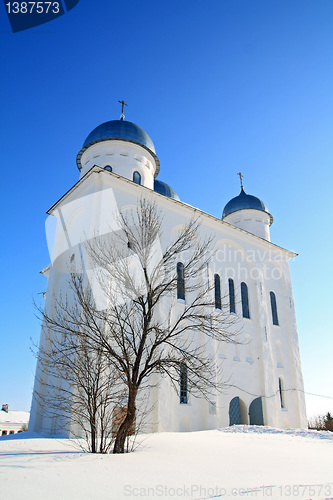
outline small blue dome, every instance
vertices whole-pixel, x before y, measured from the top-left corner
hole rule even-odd
[[[267,213],[270,217],[271,223],[274,221],[263,201],[256,197],[255,196],[246,194],[242,187],[240,194],[229,201],[225,206],[223,212],[222,219],[234,212],[241,210],[248,209],[253,209],[263,211]]]
[[[138,144],[150,152],[153,156],[156,162],[157,169],[155,175],[158,173],[160,164],[156,154],[154,145],[148,134],[139,126],[131,122],[123,120],[112,120],[101,124],[94,129],[87,137],[77,157],[77,165],[80,171],[81,169],[81,156],[88,147],[96,143],[108,140],[115,140],[117,139]]]
[[[180,200],[178,195],[171,186],[170,186],[166,183],[155,179],[154,182],[154,191],[158,192],[160,194],[165,196],[179,201]]]

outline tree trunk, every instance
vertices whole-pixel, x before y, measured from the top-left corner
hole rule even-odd
[[[96,440],[97,442],[96,428],[96,424],[94,420],[90,422],[91,432],[91,452],[93,453],[97,453]]]
[[[133,425],[135,421],[136,415],[136,404],[135,406],[136,398],[136,390],[131,389],[129,392],[128,404],[127,409],[127,413],[125,418],[121,424],[117,433],[113,451],[114,454],[125,453],[125,446],[126,438],[132,433],[133,429]]]

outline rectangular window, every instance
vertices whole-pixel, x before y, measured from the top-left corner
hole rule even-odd
[[[277,325],[279,325],[277,309],[276,297],[274,292],[271,291],[270,293],[271,309],[272,315],[272,319],[273,325],[279,326]]]
[[[248,294],[248,288],[246,283],[242,282],[241,285],[241,292],[242,310],[242,314],[244,318],[246,318],[250,319],[249,305]]]
[[[187,367],[185,363],[181,363],[180,366],[180,403],[182,404],[186,404],[188,403],[187,382]]]
[[[214,277],[215,299],[215,308],[220,310],[222,309],[221,296],[221,289],[220,276],[217,274],[215,274]]]
[[[283,382],[281,378],[279,378],[279,388],[280,400],[281,408],[285,408],[284,400],[283,387]]]
[[[184,300],[185,300],[185,282],[184,271],[184,267],[183,263],[179,262],[177,264],[177,299]]]
[[[235,305],[235,294],[234,283],[233,279],[230,278],[228,281],[229,285],[229,301],[230,313],[234,313],[236,312]]]

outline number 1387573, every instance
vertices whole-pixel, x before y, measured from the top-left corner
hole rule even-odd
[[[60,10],[60,6],[59,2],[49,2],[45,1],[31,2],[17,2],[13,1],[15,2],[10,2],[6,3],[7,10],[8,14],[30,14],[35,13],[40,14],[44,13],[46,14],[50,13],[57,14]]]

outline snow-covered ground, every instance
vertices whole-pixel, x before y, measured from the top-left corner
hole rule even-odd
[[[215,498],[260,498],[333,499],[333,433],[299,430],[281,430],[267,427],[245,426],[233,426],[225,429],[187,433],[164,433],[141,436],[141,445],[135,452],[123,455],[94,455],[81,452],[68,440],[41,436],[28,432],[17,435],[1,437],[0,442],[0,495],[7,500],[115,500],[127,498],[149,499],[160,498],[210,499]]]

